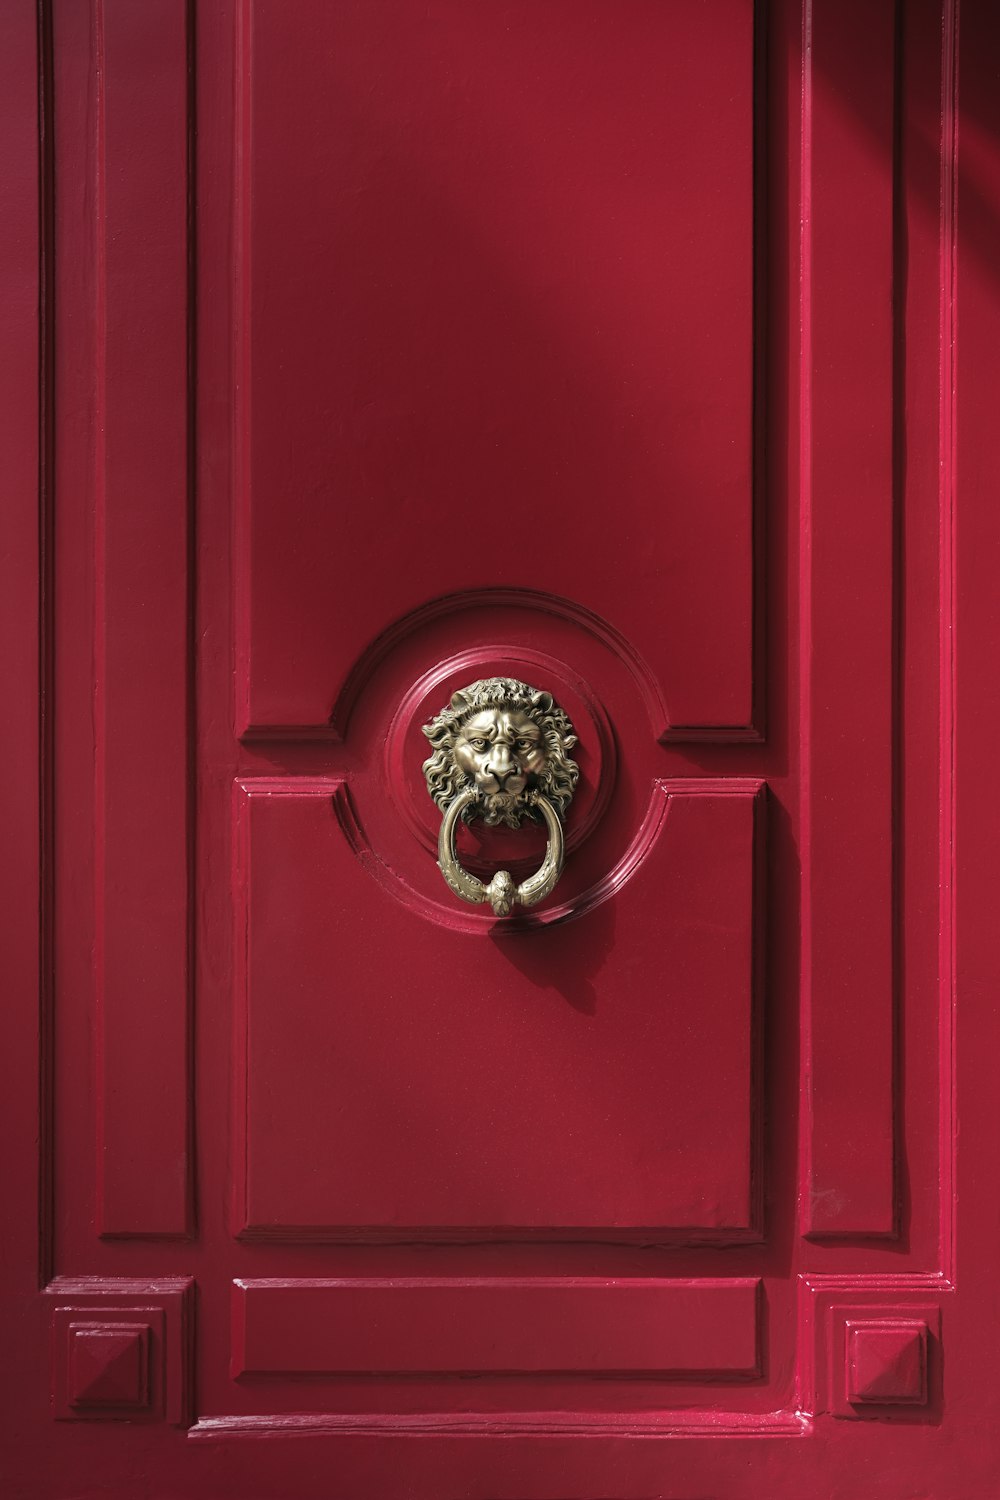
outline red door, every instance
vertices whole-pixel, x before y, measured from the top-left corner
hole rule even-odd
[[[827,0],[551,0],[542,4],[395,0],[65,0],[7,7],[2,101],[10,202],[5,253],[5,701],[13,711],[4,907],[8,920],[4,1417],[11,1496],[548,1500],[801,1500],[805,1496],[991,1500],[1000,1492],[997,1428],[996,985],[995,611],[1000,179],[997,23],[986,0],[876,4]]]

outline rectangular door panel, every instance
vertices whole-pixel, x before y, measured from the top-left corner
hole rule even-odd
[[[643,858],[614,895],[571,922],[498,936],[439,927],[382,878],[373,852],[352,845],[346,791],[340,783],[258,781],[237,786],[239,901],[236,948],[246,961],[240,985],[245,1077],[237,1086],[246,1158],[237,1186],[239,1228],[253,1236],[354,1238],[359,1233],[407,1237],[475,1231],[480,1237],[640,1230],[750,1234],[755,1227],[754,1134],[754,983],[759,951],[755,856],[760,793],[758,784],[678,782],[655,787]]]
[[[593,1373],[752,1376],[758,1369],[757,1310],[760,1284],[754,1280],[671,1281],[642,1278],[611,1280],[593,1277],[525,1278],[415,1278],[383,1280],[348,1279],[307,1281],[260,1279],[233,1284],[233,1376],[316,1375],[345,1372],[508,1373]]]
[[[336,729],[338,697],[359,655],[400,617],[432,601],[503,584],[572,600],[622,633],[649,662],[666,709],[659,731],[752,732],[754,24],[752,0],[673,8],[639,0],[625,7],[522,3],[498,8],[451,0],[374,12],[367,0],[296,5],[257,0],[241,9],[237,158],[237,717],[241,729]]]

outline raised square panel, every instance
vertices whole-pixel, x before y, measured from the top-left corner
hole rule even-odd
[[[54,1416],[62,1420],[151,1422],[164,1420],[184,1426],[190,1417],[193,1283],[183,1277],[155,1281],[97,1277],[55,1280],[45,1290],[52,1304],[52,1395]]]
[[[825,1344],[820,1367],[822,1373],[817,1407],[844,1419],[934,1421],[941,1406],[941,1310],[933,1304],[913,1305],[901,1298],[892,1302],[874,1290],[866,1296],[833,1296],[820,1327]]]
[[[147,1323],[121,1324],[72,1322],[68,1329],[70,1343],[67,1394],[69,1404],[75,1408],[104,1407],[125,1412],[145,1409],[149,1400],[149,1362],[150,1328]]]
[[[855,1277],[817,1276],[800,1279],[801,1333],[799,1403],[803,1410],[853,1421],[931,1423],[939,1421],[944,1409],[942,1335],[945,1307],[955,1291],[949,1282],[936,1276]]]
[[[75,1420],[148,1420],[163,1417],[166,1382],[166,1326],[164,1309],[151,1304],[103,1305],[99,1302],[90,1306],[80,1303],[56,1307],[53,1316],[53,1397],[56,1418]]]
[[[846,1372],[848,1400],[853,1403],[923,1405],[927,1399],[927,1363],[928,1329],[923,1320],[902,1320],[878,1322],[849,1320],[846,1326]]]
[[[657,678],[668,717],[657,733],[749,736],[753,713],[754,129],[754,8],[752,0],[714,0],[711,5],[600,4],[581,17],[578,5],[517,0],[501,7],[449,0],[384,9],[364,1],[296,0],[293,25],[283,0],[242,5],[236,248],[237,366],[238,720],[242,729],[328,730],[346,677],[363,651],[409,611],[508,585],[570,600],[626,636]]]

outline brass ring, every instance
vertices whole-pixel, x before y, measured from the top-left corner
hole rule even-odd
[[[544,860],[538,870],[518,885],[507,870],[498,871],[488,885],[464,869],[458,859],[455,843],[457,824],[462,813],[477,797],[475,790],[466,788],[449,803],[443,818],[438,843],[438,863],[447,884],[456,895],[471,905],[489,903],[497,917],[509,915],[516,904],[527,907],[538,903],[552,892],[562,872],[564,853],[564,839],[561,821],[553,805],[544,794],[538,793],[535,800],[546,824],[548,839]]]

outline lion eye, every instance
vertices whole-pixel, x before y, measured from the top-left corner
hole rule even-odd
[[[531,750],[533,747],[533,742],[528,739],[523,739],[518,741],[518,748],[522,751],[526,752]]]
[[[469,743],[474,750],[479,751],[483,751],[486,747],[486,743],[484,739],[480,738],[470,739]]]

